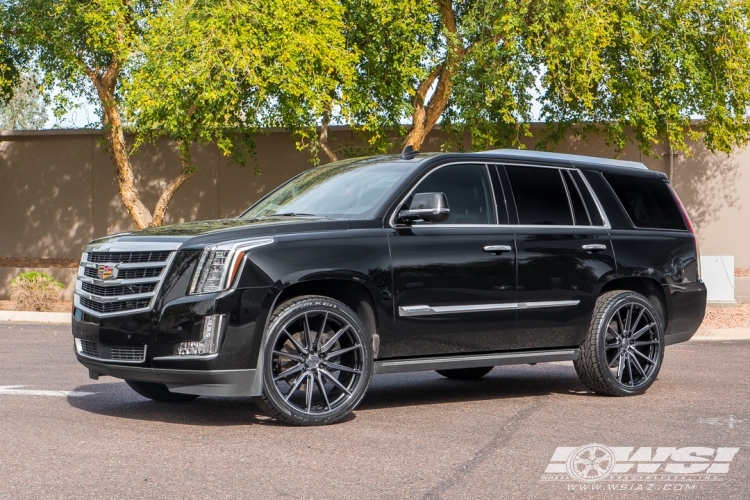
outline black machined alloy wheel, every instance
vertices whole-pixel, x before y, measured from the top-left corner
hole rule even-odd
[[[581,347],[581,357],[574,362],[577,373],[586,386],[598,393],[620,396],[641,394],[653,383],[657,376],[663,359],[664,349],[663,321],[660,313],[647,298],[635,292],[625,291],[612,291],[604,294],[598,299],[588,336]]]
[[[284,303],[274,312],[270,325],[264,351],[264,395],[256,400],[261,408],[278,420],[297,425],[317,425],[333,423],[343,418],[353,410],[363,397],[372,374],[373,361],[371,340],[362,323],[353,311],[344,304],[329,298],[314,296],[303,296]]]

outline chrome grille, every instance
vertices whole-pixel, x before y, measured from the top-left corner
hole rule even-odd
[[[160,251],[158,252],[92,252],[88,254],[88,261],[94,263],[132,263],[161,262],[166,261],[169,256],[170,252],[166,251]]]
[[[82,289],[87,292],[104,297],[139,294],[152,292],[158,283],[146,283],[117,286],[109,286],[97,285],[83,281],[82,285]]]
[[[118,268],[118,279],[134,279],[158,277],[160,274],[163,268],[159,267],[154,267],[150,268],[142,268],[128,269]],[[91,268],[85,268],[84,272],[84,276],[98,279],[98,272],[96,267]]]
[[[146,357],[146,345],[133,346],[117,345],[101,344],[97,342],[81,339],[75,339],[76,349],[79,354],[86,357],[102,360],[116,361],[126,363],[141,363],[145,361]]]
[[[179,247],[179,243],[149,243],[150,248],[142,249],[147,244],[134,242],[98,245],[92,245],[91,250],[84,253],[81,261],[76,288],[75,305],[86,313],[99,317],[147,311],[151,309],[154,299],[158,293],[163,279],[174,255],[174,251]]]

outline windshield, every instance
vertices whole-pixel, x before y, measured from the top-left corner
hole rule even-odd
[[[410,169],[405,164],[382,163],[382,159],[371,158],[346,160],[314,168],[305,172],[282,186],[260,201],[240,217],[245,218],[253,218],[277,215],[282,216],[303,216],[307,215],[338,216],[364,215],[373,210],[376,206]]]

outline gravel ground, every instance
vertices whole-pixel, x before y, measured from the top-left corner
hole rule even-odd
[[[750,268],[735,268],[735,277],[750,277]]]
[[[750,304],[741,304],[736,307],[718,308],[709,307],[706,311],[706,315],[701,327],[709,329],[734,328],[750,328]]]

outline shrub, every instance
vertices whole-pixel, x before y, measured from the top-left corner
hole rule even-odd
[[[61,291],[65,286],[50,275],[43,272],[28,272],[20,274],[11,281],[11,298],[15,303],[17,309],[27,311],[50,311],[53,303],[59,300]]]

